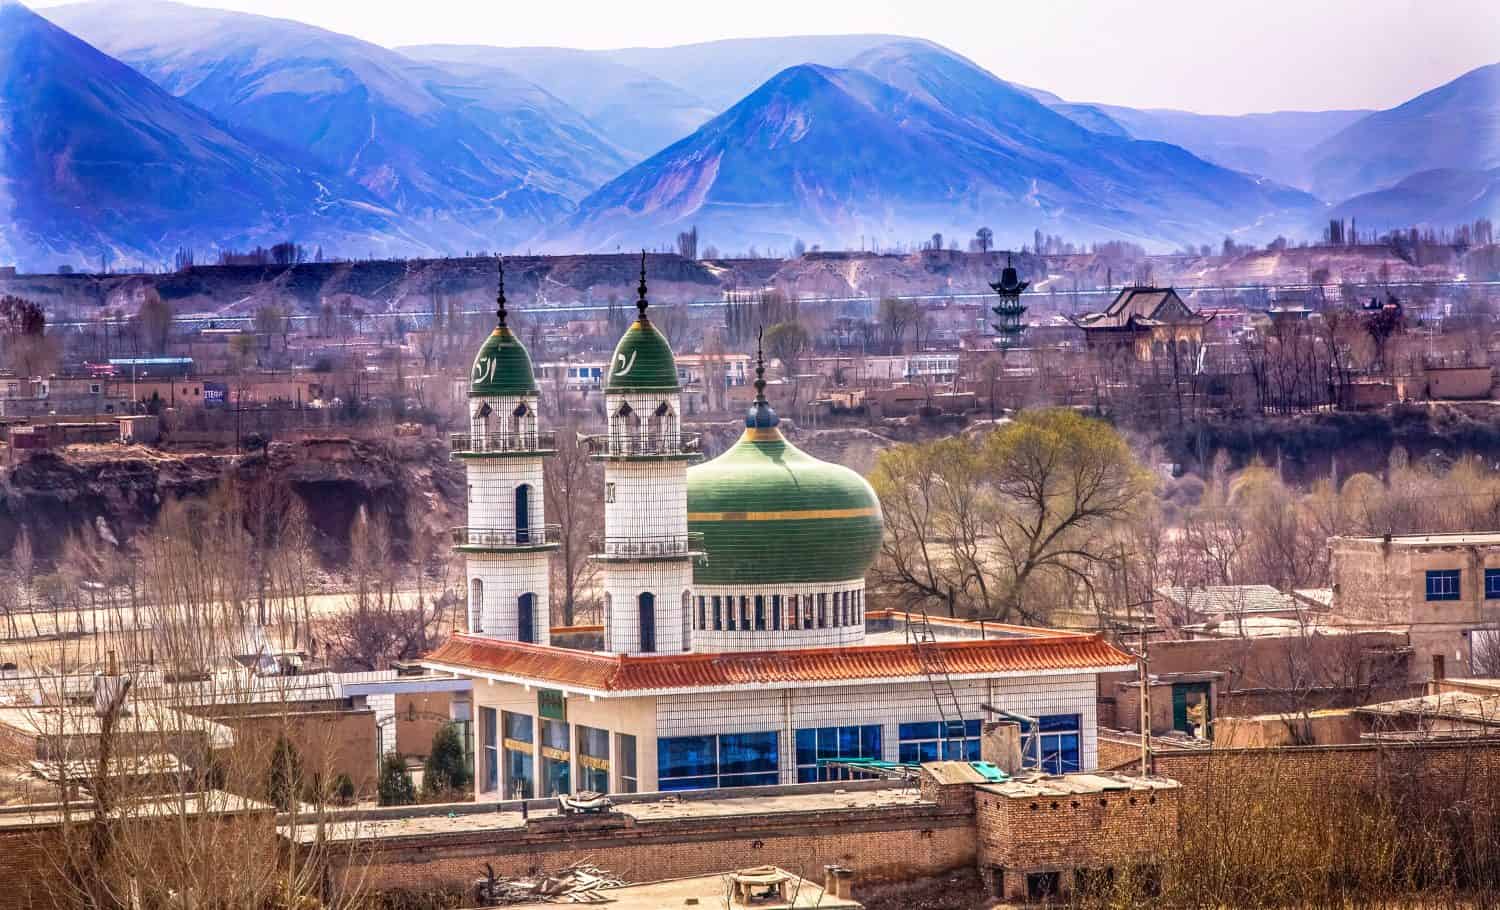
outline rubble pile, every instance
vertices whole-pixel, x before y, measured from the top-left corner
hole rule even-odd
[[[621,887],[624,883],[607,871],[586,862],[577,862],[561,870],[520,878],[509,879],[497,877],[489,863],[485,864],[486,876],[475,881],[474,886],[476,902],[479,906],[493,907],[532,903],[604,903],[609,899],[599,892],[603,889]]]

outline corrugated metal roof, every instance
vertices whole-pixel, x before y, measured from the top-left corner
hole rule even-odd
[[[472,671],[601,692],[630,692],[869,681],[922,677],[926,674],[913,645],[884,645],[768,651],[642,656],[583,652],[458,633],[423,661],[435,669]],[[940,657],[944,670],[951,676],[970,676],[1104,670],[1133,665],[1133,659],[1098,636],[1047,630],[1035,637],[992,640],[938,641],[923,646]]]

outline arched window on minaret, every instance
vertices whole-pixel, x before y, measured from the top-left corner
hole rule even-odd
[[[610,432],[614,445],[611,447],[629,452],[639,436],[641,424],[641,419],[628,402],[622,402],[621,407],[610,417]]]
[[[517,638],[520,642],[531,643],[536,643],[537,639],[536,620],[537,622],[536,597],[534,593],[529,592],[521,595],[518,599],[518,615]]]
[[[653,413],[649,429],[654,444],[661,445],[675,435],[674,420],[674,414],[668,402],[663,401]]]
[[[492,432],[490,419],[492,414],[491,404],[483,402],[474,410],[471,434],[481,437],[475,441],[474,449],[482,451],[488,449],[489,436]]]
[[[639,650],[644,653],[652,653],[656,651],[656,629],[655,598],[652,592],[642,592],[638,598],[639,628]]]
[[[519,445],[523,439],[527,439],[534,434],[536,421],[535,412],[523,401],[517,405],[511,414],[508,423],[507,432],[512,435],[515,442]]]
[[[482,632],[483,600],[483,583],[481,579],[476,578],[471,581],[470,596],[470,610],[471,616],[470,631],[476,633]]]
[[[523,483],[517,486],[515,490],[515,509],[514,516],[515,538],[517,544],[527,544],[531,542],[530,523],[531,498],[531,485]]]

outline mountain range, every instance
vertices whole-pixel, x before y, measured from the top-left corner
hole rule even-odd
[[[0,259],[33,263],[67,262],[99,267],[151,252],[159,258],[208,238],[230,245],[270,244],[288,236],[313,237],[334,247],[389,251],[427,246],[399,217],[357,184],[301,169],[268,144],[233,132],[202,110],[180,100],[121,62],[105,55],[15,3],[0,5],[0,193]]]
[[[1225,232],[1301,221],[1319,205],[1310,195],[1204,162],[1177,146],[1091,132],[955,54],[921,41],[896,41],[867,50],[843,69],[803,64],[783,70],[722,115],[585,198],[562,236],[563,244],[588,248],[638,244],[646,232],[697,225],[710,237],[733,230],[751,240],[788,248],[796,236],[849,242],[865,236],[883,245],[934,231],[965,237],[984,222],[998,233],[1023,234],[1040,222],[1077,235],[1185,242]]]
[[[789,245],[794,237],[829,246],[910,242],[934,232],[966,236],[983,223],[1002,237],[1039,229],[1087,240],[1124,237],[1155,246],[1315,234],[1332,211],[1377,211],[1399,223],[1496,214],[1492,188],[1500,113],[1500,65],[1477,70],[1388,111],[1281,112],[1230,117],[1075,102],[1003,80],[937,44],[888,34],[742,39],[674,47],[607,50],[430,46],[389,49],[297,22],[149,0],[105,0],[47,9],[45,20],[11,0],[0,4],[0,231],[0,258],[35,267],[98,263],[102,257],[162,262],[183,245],[205,251],[290,238],[342,255],[435,254],[496,247],[586,250],[669,243],[676,232],[693,224],[719,249]]]

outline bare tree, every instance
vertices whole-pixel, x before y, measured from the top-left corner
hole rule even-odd
[[[602,526],[604,503],[602,493],[604,487],[602,467],[588,456],[587,449],[578,440],[577,423],[563,420],[559,428],[556,455],[544,461],[546,513],[561,525],[560,545],[552,560],[553,589],[559,593],[560,620],[563,625],[575,624],[592,591],[596,564],[588,558],[588,534]]]

